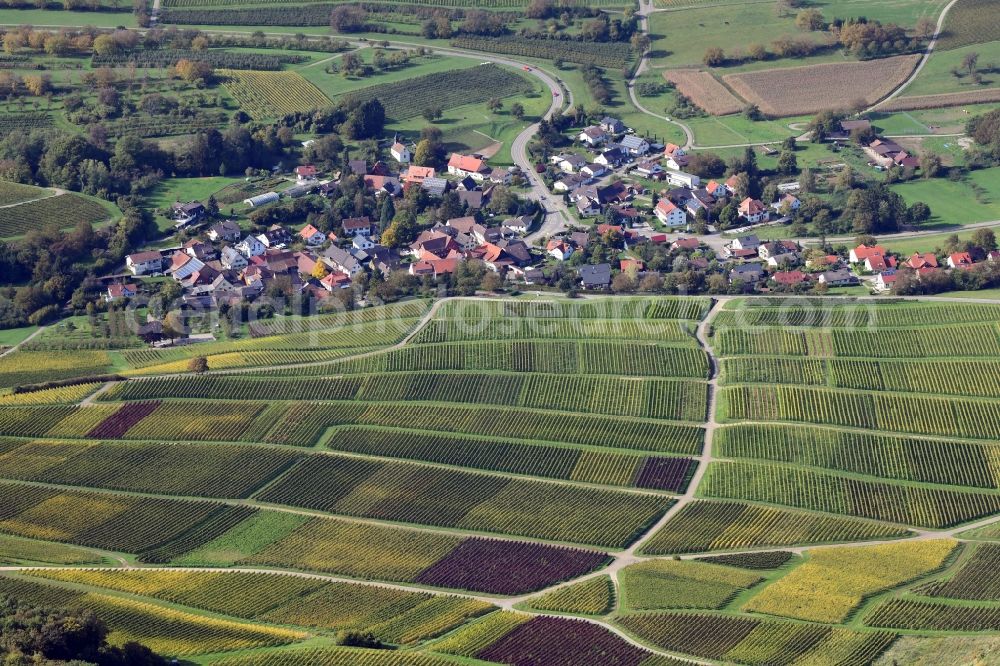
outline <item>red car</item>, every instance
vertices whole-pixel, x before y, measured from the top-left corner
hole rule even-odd
[[[524,71],[528,72],[532,71],[530,67],[526,66],[524,66],[523,69]]]
[[[553,96],[555,97],[559,97],[560,95],[560,93],[556,91],[553,91]]]

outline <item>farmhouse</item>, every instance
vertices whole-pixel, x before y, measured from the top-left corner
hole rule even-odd
[[[161,254],[155,251],[145,251],[126,256],[126,265],[133,275],[143,275],[161,271],[163,262]]]
[[[854,264],[864,263],[870,256],[884,256],[886,252],[885,248],[881,246],[867,246],[863,244],[850,250],[849,255],[849,263]]]
[[[462,155],[458,153],[453,153],[450,157],[447,168],[449,174],[462,177],[471,177],[478,181],[484,180],[489,169],[485,161],[479,157]]]
[[[871,122],[866,119],[861,119],[857,120],[841,120],[839,123],[839,129],[829,132],[826,137],[827,140],[836,141],[844,141],[850,139],[851,132],[855,130],[866,130],[871,129]]]

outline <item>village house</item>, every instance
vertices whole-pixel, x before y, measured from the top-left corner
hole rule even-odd
[[[747,263],[735,266],[730,270],[729,277],[730,284],[740,281],[746,284],[755,284],[764,277],[765,273],[762,265],[758,263]]]
[[[291,236],[285,228],[277,224],[270,226],[264,233],[258,235],[257,238],[266,248],[282,248],[292,241]]]
[[[600,123],[600,128],[611,134],[620,134],[625,132],[626,128],[624,124],[621,120],[611,117],[604,117]]]
[[[214,242],[223,241],[229,241],[231,242],[239,240],[241,234],[241,230],[238,224],[230,220],[227,220],[214,225],[208,230],[207,234],[208,238]]]
[[[485,160],[476,156],[468,156],[457,153],[452,153],[448,163],[448,173],[455,176],[464,177],[468,176],[478,181],[484,180],[489,169],[486,164]]]
[[[421,189],[427,192],[429,196],[441,198],[447,190],[448,186],[448,182],[446,179],[434,176],[424,178],[420,184]]]
[[[583,129],[577,137],[577,140],[591,147],[594,147],[600,145],[606,141],[608,137],[606,132],[601,127],[595,126],[591,126]]]
[[[581,174],[566,174],[554,182],[552,189],[557,192],[567,192],[572,191],[589,182],[590,178]]]
[[[694,237],[688,238],[680,238],[671,243],[670,248],[673,251],[692,251],[697,249],[700,247],[701,243],[699,239]]]
[[[660,164],[658,159],[652,159],[648,160],[645,160],[636,165],[634,170],[634,174],[641,177],[651,179],[657,179],[664,173],[664,169]]]
[[[862,264],[871,256],[884,256],[886,252],[885,248],[879,245],[869,246],[862,244],[850,250],[848,258],[850,264]]]
[[[687,224],[687,213],[667,199],[664,198],[659,200],[654,210],[654,214],[661,223],[670,227],[679,227]]]
[[[580,155],[572,154],[565,155],[561,155],[557,157],[556,166],[565,173],[576,173],[582,168],[588,164],[588,162],[586,158]]]
[[[342,229],[346,237],[360,235],[371,236],[374,232],[373,226],[368,216],[363,216],[352,218],[345,218],[342,222]]]
[[[402,175],[404,184],[404,188],[410,184],[420,185],[427,179],[436,177],[436,170],[432,167],[427,167],[410,165]]]
[[[758,256],[762,259],[767,260],[776,256],[785,255],[792,253],[799,253],[800,247],[793,241],[769,241],[758,246]]]
[[[863,265],[865,270],[870,273],[878,273],[890,269],[895,269],[896,265],[896,258],[892,256],[888,256],[876,254],[871,254],[866,257]]]
[[[599,178],[608,173],[608,169],[603,165],[595,163],[591,163],[586,165],[580,169],[580,175],[589,179],[594,179]]]
[[[620,143],[622,147],[632,156],[642,156],[648,153],[650,149],[649,143],[643,138],[632,135],[628,135],[623,137]]]
[[[146,251],[132,254],[126,256],[126,266],[133,275],[143,275],[160,272],[163,267],[163,259],[160,253],[156,251]]]
[[[236,245],[236,249],[247,258],[263,255],[267,247],[259,240],[259,238],[249,234],[246,238]]]
[[[788,287],[794,287],[809,281],[809,275],[798,270],[791,271],[779,271],[774,273],[770,278],[778,285]]]
[[[730,247],[735,250],[751,250],[756,254],[761,244],[759,238],[753,234],[742,236],[733,239],[730,244]]]
[[[618,145],[607,149],[594,159],[594,163],[610,168],[615,168],[629,161],[629,157],[626,151]]]
[[[883,293],[891,291],[893,284],[895,283],[899,273],[894,269],[887,269],[877,274],[874,283],[874,287],[877,292]]]
[[[520,215],[522,216],[513,217],[505,219],[502,223],[502,227],[509,230],[514,233],[519,234],[524,234],[528,232],[533,222],[533,215]]]
[[[771,208],[778,213],[783,215],[787,215],[799,210],[801,206],[801,201],[796,197],[790,193],[786,193],[779,197],[778,200],[771,204]]]
[[[593,265],[589,264],[581,267],[579,271],[579,275],[582,285],[586,289],[606,289],[610,286],[611,280],[611,268],[610,264],[604,263]]]
[[[859,279],[846,268],[839,268],[821,273],[818,279],[819,283],[832,287],[851,286],[859,284]]]
[[[335,271],[329,273],[320,280],[320,284],[328,291],[331,292],[337,289],[344,289],[350,287],[351,283],[351,277],[345,273],[339,271]]]
[[[739,216],[751,224],[766,222],[769,218],[769,212],[761,201],[747,196],[740,204],[738,208]]]
[[[975,263],[969,252],[959,252],[958,253],[954,253],[948,256],[947,261],[948,267],[954,269],[963,268],[967,268],[971,266]]]
[[[352,277],[362,270],[361,265],[351,253],[337,246],[333,245],[328,248],[323,252],[322,257],[325,263],[335,270],[342,272]]]
[[[643,271],[645,267],[644,263],[641,259],[628,258],[624,259],[621,259],[619,268],[622,273],[637,273]]]
[[[489,173],[486,180],[496,185],[508,185],[512,182],[513,174],[510,169],[502,167],[494,167]]]
[[[925,268],[937,268],[939,264],[936,257],[933,253],[920,253],[916,252],[904,262],[904,267],[905,266],[914,270],[919,270]]]
[[[325,241],[325,235],[314,226],[311,224],[307,224],[299,231],[298,235],[307,245],[314,246],[322,245]]]
[[[232,270],[241,270],[247,267],[248,263],[246,257],[234,248],[228,246],[223,248],[220,254],[220,263],[225,269]]]
[[[172,217],[178,227],[184,226],[193,223],[202,217],[206,211],[205,206],[201,203],[196,201],[187,203],[175,202],[172,206]]]
[[[352,247],[357,250],[366,251],[372,248],[377,244],[368,236],[358,235],[353,237],[351,244]]]
[[[914,156],[910,154],[901,146],[893,141],[886,139],[877,139],[872,142],[864,149],[874,163],[884,168],[896,165],[908,168],[915,169],[919,167],[919,160]]]
[[[569,259],[574,251],[572,246],[564,241],[554,239],[547,242],[546,252],[557,260],[564,261]]]
[[[700,183],[700,178],[696,175],[675,170],[669,169],[665,173],[665,178],[668,183],[677,187],[682,187],[694,189],[699,187]]]
[[[210,244],[201,241],[197,239],[190,239],[182,246],[182,250],[187,254],[204,262],[212,260],[217,257],[217,253],[214,247]]]
[[[134,297],[137,292],[135,286],[127,283],[116,283],[108,286],[104,299],[107,302],[111,302]]]
[[[365,187],[373,191],[377,194],[385,194],[391,196],[401,196],[403,189],[397,177],[389,175],[384,175],[368,174],[363,177]]]
[[[318,173],[317,169],[314,165],[309,164],[296,167],[294,171],[298,183],[305,183],[315,181]]]

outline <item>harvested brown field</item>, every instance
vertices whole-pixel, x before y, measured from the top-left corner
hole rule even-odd
[[[822,110],[846,108],[861,100],[869,105],[888,95],[910,75],[919,59],[920,55],[907,55],[861,62],[835,63],[787,68],[779,68],[727,75],[722,77],[735,92],[760,108],[763,113],[775,117],[811,114]]]
[[[687,97],[696,105],[711,115],[725,115],[740,112],[747,104],[735,96],[710,73],[694,69],[676,69],[664,71],[663,76],[675,86],[680,93]]]
[[[978,90],[953,93],[904,97],[898,97],[878,107],[878,111],[899,111],[942,108],[970,104],[994,102],[1000,101],[1000,88],[991,88]]]

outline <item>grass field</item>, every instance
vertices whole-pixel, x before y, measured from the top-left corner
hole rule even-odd
[[[983,68],[987,63],[1000,61],[1000,40],[947,50],[936,49],[916,79],[906,88],[903,94],[907,96],[969,91],[985,87],[1000,87],[1000,73],[983,72],[983,86],[976,86],[967,75],[958,78],[951,73],[953,69],[961,70],[962,61],[968,53],[979,53],[979,67]]]
[[[120,26],[132,28],[137,27],[135,16],[130,12],[113,13],[109,12],[89,12],[58,10],[18,9],[3,8],[0,12],[0,24],[17,26],[22,25],[32,25],[37,27],[48,26],[93,26],[103,28],[114,28]]]
[[[967,181],[957,182],[945,179],[923,180],[916,180],[892,186],[909,204],[919,201],[925,202],[932,209],[932,217],[923,225],[929,228],[969,224],[977,222],[1000,220],[1000,167],[971,172]]]
[[[798,37],[819,43],[823,33],[802,33],[794,26],[794,14],[787,16],[776,16],[773,3],[744,3],[739,6],[738,16],[732,13],[732,6],[709,6],[652,14],[649,21],[650,34],[653,39],[651,61],[652,68],[695,66],[700,66],[706,50],[712,47],[722,48],[728,53],[741,50],[745,52],[751,44],[769,45],[771,41],[786,36]],[[800,61],[785,60],[776,62],[783,64],[805,64]]]

